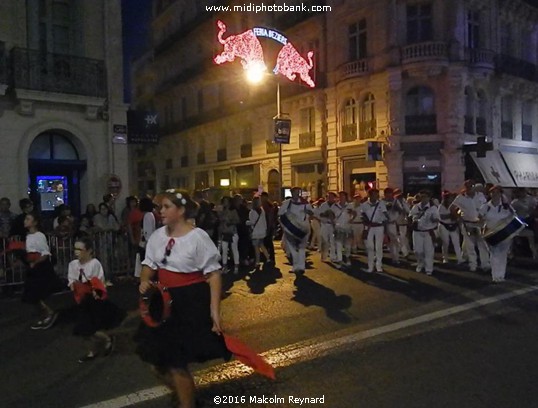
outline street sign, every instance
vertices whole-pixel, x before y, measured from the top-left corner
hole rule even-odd
[[[274,135],[273,139],[274,143],[288,144],[290,143],[291,125],[291,119],[274,118]]]
[[[113,136],[112,143],[117,144],[127,144],[127,127],[126,125],[122,125],[114,124],[113,127]]]

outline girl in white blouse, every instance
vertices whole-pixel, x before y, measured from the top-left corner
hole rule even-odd
[[[101,291],[106,292],[105,285],[105,277],[102,265],[94,256],[93,243],[89,238],[77,238],[74,245],[74,254],[76,259],[70,262],[68,268],[68,284],[71,290],[75,292],[75,285],[79,282],[83,283],[90,282],[92,278],[97,278],[102,284],[102,290],[92,287],[92,292],[87,294],[80,302],[78,306],[78,317],[73,332],[76,335],[84,336],[91,344],[90,349],[85,355],[79,358],[78,362],[83,363],[95,359],[100,353],[104,356],[108,356],[113,350],[115,338],[105,331],[118,325],[125,316],[125,312],[107,299],[103,299],[104,295]]]
[[[34,330],[48,329],[54,325],[58,315],[45,301],[51,294],[62,289],[63,285],[61,281],[56,274],[50,259],[51,255],[50,249],[44,234],[39,231],[40,220],[37,214],[30,213],[25,216],[24,225],[28,232],[26,239],[26,260],[29,267],[27,271],[22,300],[28,303],[37,305],[44,317],[30,327]]]
[[[148,327],[142,323],[135,337],[138,344],[136,351],[144,361],[150,363],[166,385],[172,390],[179,401],[181,407],[194,408],[194,397],[195,387],[193,378],[188,369],[188,364],[195,361],[201,362],[219,357],[230,359],[231,353],[227,350],[222,334],[222,325],[220,316],[221,284],[220,258],[217,248],[206,232],[199,228],[195,228],[190,220],[196,217],[197,205],[186,193],[168,189],[163,195],[161,211],[163,227],[156,230],[149,239],[140,279],[139,292],[144,294],[153,287],[155,279],[166,288],[172,299],[170,317],[157,327]]]

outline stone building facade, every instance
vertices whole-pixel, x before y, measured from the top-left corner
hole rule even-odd
[[[153,72],[152,86],[153,98],[145,97],[139,106],[160,111],[163,137],[153,153],[140,149],[139,162],[154,162],[150,184],[158,189],[170,186],[199,189],[229,185],[234,190],[262,188],[277,197],[279,170],[278,147],[272,143],[276,82],[280,82],[282,110],[292,119],[291,144],[283,145],[282,174],[284,186],[299,185],[314,199],[331,190],[345,190],[352,194],[374,185],[400,187],[411,194],[426,187],[439,194],[442,189],[457,190],[468,176],[493,182],[495,177],[484,173],[485,167],[499,165],[501,151],[512,178],[518,173],[510,162],[538,163],[538,126],[536,113],[538,90],[538,10],[530,2],[519,0],[335,0],[306,2],[306,4],[330,6],[330,11],[306,13],[287,12],[209,12],[197,2],[156,1],[154,5],[152,63],[145,67]],[[247,84],[238,61],[217,66],[211,61],[223,47],[217,41],[217,19],[227,23],[226,36],[241,33],[255,26],[272,27],[285,34],[303,56],[310,50],[314,51],[316,85],[313,89],[273,77],[256,87]],[[465,151],[467,144],[472,150],[481,136],[494,149],[486,154],[487,163],[478,166]],[[371,158],[372,142],[380,143],[383,153],[376,161]],[[263,42],[269,71],[273,66],[274,51]],[[142,165],[137,175],[140,182],[148,173]],[[531,187],[533,174],[523,174]],[[217,0],[207,4],[222,5]]]
[[[112,173],[117,175],[126,189],[129,184],[127,144],[112,144],[113,124],[126,125],[126,107],[123,102],[121,15],[120,0],[105,1],[61,0],[8,0],[0,2],[0,107],[0,138],[2,145],[0,152],[0,195],[11,199],[13,211],[18,212],[17,202],[21,198],[30,196],[44,212],[63,202],[70,204],[75,212],[84,211],[87,203],[99,203],[103,194],[107,192],[107,181]],[[117,193],[118,184],[111,188]]]

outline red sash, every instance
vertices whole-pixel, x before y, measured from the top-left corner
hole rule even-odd
[[[202,282],[206,281],[206,280],[202,272],[182,273],[175,272],[164,269],[158,269],[158,280],[160,284],[166,288],[180,287]]]

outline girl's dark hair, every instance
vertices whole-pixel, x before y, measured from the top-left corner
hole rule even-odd
[[[188,193],[182,190],[172,189],[166,190],[163,194],[163,198],[169,199],[176,207],[181,208],[185,208],[184,219],[192,219],[196,218],[198,212],[199,206],[195,201],[191,199]]]
[[[25,215],[28,216],[32,216],[33,219],[36,224],[36,227],[39,231],[41,227],[41,217],[39,213],[35,211],[32,211]]]
[[[89,237],[83,236],[78,236],[75,240],[75,242],[79,242],[84,244],[86,250],[91,251],[93,252],[94,250],[93,242]]]
[[[140,199],[139,203],[139,207],[140,211],[145,212],[149,212],[153,211],[154,206],[153,205],[153,201],[148,197],[144,197]]]

